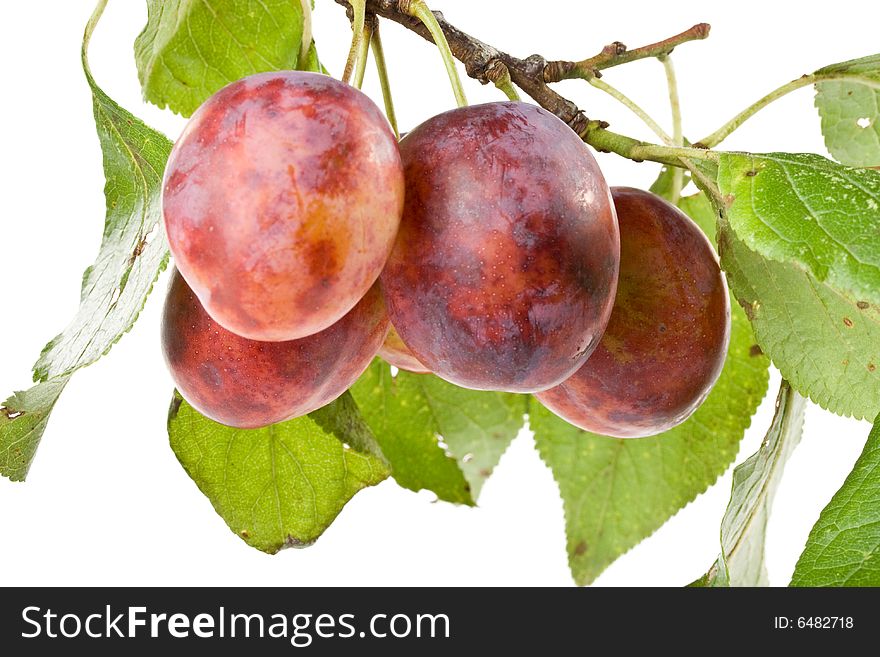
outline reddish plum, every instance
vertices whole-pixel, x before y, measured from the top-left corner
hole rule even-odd
[[[266,341],[284,341],[303,337],[327,328],[348,312],[375,282],[390,252],[399,223],[404,193],[401,164],[396,140],[380,110],[362,92],[329,77],[307,72],[284,71],[252,75],[227,86],[208,99],[194,114],[173,150],[166,169],[162,202],[166,229],[177,267],[213,319],[223,327],[247,338]]]
[[[620,228],[621,256],[617,295],[610,322],[596,350],[579,371],[559,386],[536,395],[547,408],[576,426],[596,433],[623,438],[649,436],[669,429],[684,421],[706,398],[722,369],[726,356],[730,332],[729,297],[715,251],[699,227],[684,213],[656,195],[638,189],[612,188]]]
[[[180,392],[199,412],[220,423],[241,428],[256,428],[306,414],[332,401],[349,388],[374,358],[387,333],[388,322],[379,285],[375,284],[354,308],[334,324],[320,332],[297,340],[282,342],[260,342],[241,337],[223,328],[211,319],[183,278],[175,270],[165,304],[162,327],[162,341],[165,357],[174,380]]]
[[[573,131],[560,120],[541,108],[521,102],[499,102],[457,109],[432,118],[411,131],[400,143],[406,186],[404,213],[395,245],[382,276],[391,321],[417,360],[440,377],[467,388],[529,392],[546,389],[563,381],[581,366],[599,341],[612,309],[620,248],[611,194],[593,156]]]

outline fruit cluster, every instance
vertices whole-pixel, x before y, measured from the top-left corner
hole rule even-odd
[[[578,427],[621,438],[651,435],[683,421],[704,399],[722,369],[729,335],[728,294],[713,249],[699,228],[675,207],[646,191],[608,187],[589,149],[563,122],[541,108],[520,102],[489,103],[446,112],[421,124],[398,143],[378,108],[358,90],[322,75],[300,72],[256,74],[227,86],[199,107],[175,146],[164,177],[163,206],[165,226],[176,265],[164,312],[162,348],[180,393],[203,414],[232,427],[258,427],[309,413],[344,393],[377,355],[401,369],[432,373],[466,388],[535,394],[550,409]]]

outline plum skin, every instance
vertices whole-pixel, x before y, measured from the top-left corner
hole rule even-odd
[[[616,303],[603,338],[589,360],[573,376],[555,388],[537,394],[537,398],[549,409],[577,427],[596,433],[623,438],[643,437],[666,431],[686,420],[704,401],[721,372],[727,355],[730,332],[730,311],[728,291],[713,248],[701,229],[684,213],[656,195],[637,189],[614,187],[612,191],[621,233],[621,260]]]
[[[378,355],[388,363],[400,369],[415,373],[429,373],[430,371],[418,361],[400,337],[395,328],[390,326],[386,337],[382,345],[379,350]]]
[[[410,132],[400,143],[406,186],[404,212],[397,238],[381,279],[392,324],[418,361],[440,377],[466,388],[532,393],[556,385],[576,371],[596,346],[611,312],[618,269],[619,247],[617,226],[609,189],[588,147],[559,119],[537,106],[516,102],[499,102],[461,108],[433,117]]]
[[[313,334],[333,324],[352,308],[375,282],[393,245],[403,205],[404,186],[397,142],[379,108],[363,93],[327,76],[295,70],[251,75],[218,91],[195,112],[173,149],[165,173],[162,202],[166,232],[177,267],[216,323],[244,337],[264,341],[285,341]]]
[[[237,428],[257,428],[304,415],[331,402],[348,389],[372,361],[386,335],[388,322],[380,287],[377,282],[356,306],[337,322],[321,332],[297,340],[282,342],[260,342],[239,336],[221,327],[205,312],[198,299],[178,272],[174,270],[165,304],[162,322],[162,347],[167,364],[180,393],[200,413],[220,423]]]

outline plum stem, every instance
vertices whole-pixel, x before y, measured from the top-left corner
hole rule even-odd
[[[650,115],[627,96],[614,87],[603,80],[596,78],[590,78],[589,84],[611,96],[626,107],[647,125],[656,136],[667,145],[681,145],[674,143],[673,138],[668,135]]]
[[[428,31],[439,51],[443,60],[458,107],[463,107],[468,105],[462,83],[457,71],[455,59],[443,30],[440,25],[438,19],[423,0],[399,0],[399,10],[419,20]]]
[[[512,101],[520,101],[521,99],[511,79],[509,70],[505,64],[499,60],[494,63],[486,72],[486,78],[490,81]]]
[[[856,81],[875,90],[880,91],[880,81],[856,77],[851,74],[835,72],[815,73],[808,75],[804,75],[781,86],[772,91],[742,111],[710,135],[700,140],[699,145],[708,148],[716,146],[756,113],[776,100],[800,88],[821,82],[838,81],[836,80]]]
[[[361,89],[365,74],[369,51],[373,29],[373,23],[377,22],[374,16],[371,16],[369,20],[365,20],[362,32],[361,37],[358,41],[358,49],[354,74],[353,84],[356,88]]]
[[[664,55],[659,58],[663,65],[666,75],[672,122],[673,126],[672,145],[680,148],[684,143],[683,138],[681,109],[676,74],[670,55]],[[676,167],[673,171],[672,189],[669,200],[672,204],[677,205],[680,197],[683,185],[683,170]]]
[[[716,146],[753,115],[774,101],[791,92],[804,86],[812,84],[816,81],[817,76],[811,75],[801,77],[779,87],[757,101],[738,114],[710,135],[700,140],[699,144],[709,147]]]
[[[579,78],[588,80],[592,78],[601,76],[601,70],[642,59],[668,56],[675,47],[686,42],[708,38],[711,26],[706,23],[699,23],[678,34],[655,43],[630,50],[623,43],[616,41],[606,46],[595,56],[579,61],[569,61],[561,60],[548,63],[544,71],[545,82],[557,82],[562,80]]]
[[[648,160],[677,167],[689,166],[682,160],[695,159],[717,163],[720,158],[718,153],[708,150],[686,147],[679,147],[659,145],[641,141],[607,130],[607,124],[601,121],[588,120],[579,133],[582,139],[601,152],[612,152],[632,160],[639,162]]]
[[[372,50],[382,92],[386,115],[389,122],[396,137],[400,138],[393,101],[385,56],[379,30],[379,23],[376,19],[372,29],[371,44]]]
[[[705,183],[704,176],[691,161],[692,158],[714,160],[714,154],[707,155],[708,151],[699,151],[681,148],[683,144],[683,137],[681,131],[680,113],[674,122],[678,125],[675,136],[671,137],[639,106],[627,96],[609,84],[597,78],[593,78],[589,81],[591,85],[607,93],[623,104],[647,124],[650,129],[669,147],[679,147],[681,154],[687,152],[687,156],[679,156],[679,163],[674,163],[671,202],[676,205],[680,197],[684,179],[682,165],[691,171],[693,175]],[[643,159],[654,159],[655,151],[650,151],[647,145],[642,145],[641,152],[650,154]],[[629,158],[636,151],[631,149],[623,151],[614,151]],[[677,102],[677,92],[670,91],[675,94]],[[604,131],[609,134],[615,134]],[[654,147],[658,149],[663,147]]]
[[[360,42],[362,41],[365,21],[366,5],[366,0],[350,0],[346,3],[352,7],[352,41],[342,77],[342,82],[348,83],[351,79],[353,73],[360,48]]]

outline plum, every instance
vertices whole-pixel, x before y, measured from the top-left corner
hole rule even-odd
[[[357,305],[338,321],[320,332],[297,340],[281,342],[260,342],[239,336],[221,327],[206,313],[198,299],[177,271],[172,274],[162,322],[162,344],[165,357],[173,378],[182,396],[204,415],[222,424],[242,428],[256,428],[306,414],[332,401],[348,389],[374,358],[386,335],[388,322],[379,284],[375,283]]]
[[[704,401],[721,372],[726,357],[730,330],[730,309],[727,289],[715,252],[700,228],[683,212],[656,195],[637,189],[614,187],[612,191],[620,228],[621,256],[617,296],[609,324],[594,354],[575,374],[561,384],[536,396],[546,407],[569,422],[588,431],[623,438],[649,436],[665,431],[684,421]]]
[[[539,107],[519,102],[499,102],[456,109],[431,118],[414,129],[400,143],[406,186],[404,211],[398,236],[381,278],[392,323],[417,360],[440,377],[466,388],[533,393],[556,385],[578,370],[597,344],[611,313],[619,263],[619,237],[610,191],[589,149],[564,122]]]
[[[390,252],[400,220],[404,193],[403,175],[397,142],[380,110],[360,91],[326,76],[307,72],[285,71],[253,75],[226,86],[207,100],[194,114],[173,149],[165,173],[162,203],[166,230],[176,265],[211,317],[224,328],[253,340],[286,341],[317,333],[340,319],[364,296],[376,280]]]
[[[418,361],[403,341],[393,326],[390,326],[388,333],[383,344],[379,350],[378,355],[391,365],[404,370],[415,373],[427,373],[431,371],[426,368]]]

